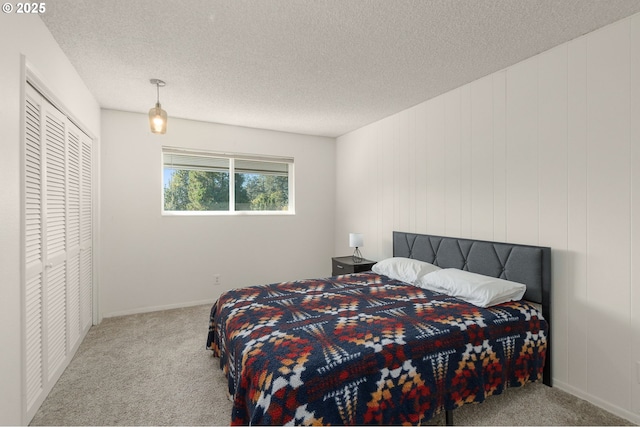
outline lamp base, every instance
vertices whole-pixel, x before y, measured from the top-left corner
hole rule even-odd
[[[352,256],[353,262],[356,263],[361,263],[363,260],[362,254],[361,253],[358,248],[359,247],[356,247]]]

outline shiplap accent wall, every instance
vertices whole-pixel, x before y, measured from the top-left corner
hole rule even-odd
[[[348,232],[364,233],[363,256],[375,260],[391,256],[391,232],[396,230],[551,246],[553,250],[553,384],[635,422],[640,422],[640,269],[640,83],[640,15],[635,15],[339,138],[336,151],[337,163],[336,253],[348,253]]]

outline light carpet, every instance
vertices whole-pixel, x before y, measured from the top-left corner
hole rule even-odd
[[[228,425],[231,417],[231,404],[226,395],[226,380],[219,367],[219,360],[205,349],[210,305],[185,308],[105,319],[100,325],[91,328],[74,358],[32,420],[31,425]],[[627,421],[567,393],[539,384],[530,384],[523,388],[507,390],[503,395],[490,397],[482,405],[467,405],[454,411],[454,422],[458,425],[632,425]],[[444,424],[444,413],[431,420],[432,424]]]

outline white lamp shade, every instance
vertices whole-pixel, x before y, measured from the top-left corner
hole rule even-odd
[[[360,233],[350,233],[349,236],[349,246],[352,247],[362,247],[363,245],[363,235]]]

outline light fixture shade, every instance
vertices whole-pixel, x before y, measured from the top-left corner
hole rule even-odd
[[[165,134],[167,126],[167,113],[161,107],[159,99],[159,88],[164,87],[167,83],[162,80],[158,79],[150,79],[150,83],[156,86],[157,94],[157,100],[155,106],[149,110],[149,121],[151,132],[157,134]]]
[[[363,245],[363,235],[360,233],[350,233],[349,236],[349,246],[357,248],[358,247],[362,247]]]
[[[156,103],[156,106],[149,110],[149,122],[152,133],[161,134],[165,134],[167,126],[167,115],[166,111],[161,108],[160,103]]]

